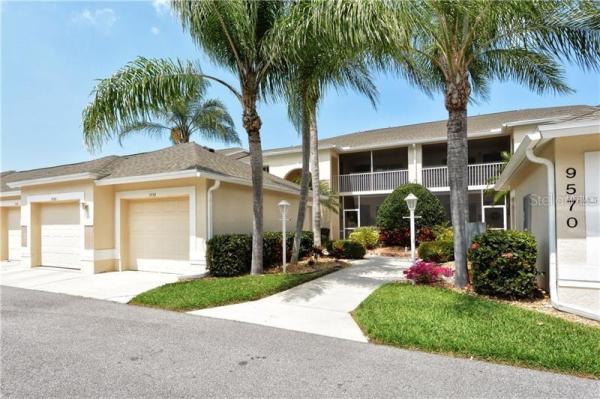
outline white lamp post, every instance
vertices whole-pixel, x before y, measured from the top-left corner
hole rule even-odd
[[[282,248],[283,258],[282,262],[283,272],[286,273],[287,264],[286,263],[286,230],[287,218],[288,210],[290,206],[290,203],[282,199],[278,204],[282,218]]]
[[[411,244],[411,260],[413,261],[416,259],[415,254],[415,211],[418,198],[412,193],[409,194],[405,199],[408,208],[410,212],[410,222]]]

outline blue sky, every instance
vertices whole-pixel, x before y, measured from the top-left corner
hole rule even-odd
[[[100,153],[90,155],[82,145],[81,114],[97,79],[106,77],[139,55],[147,57],[166,57],[199,60],[204,70],[234,82],[233,77],[210,62],[193,43],[160,0],[152,1],[108,2],[2,2],[1,7],[1,154],[0,168],[21,170],[86,160],[95,156],[141,152],[169,146],[168,140],[155,140],[144,137],[131,138],[121,147],[115,142],[106,145]],[[321,138],[362,130],[442,119],[447,116],[441,98],[429,98],[396,77],[378,75],[376,80],[380,94],[378,110],[373,110],[367,100],[352,93],[327,93],[318,118]],[[490,101],[471,105],[469,115],[514,109],[573,104],[600,104],[600,76],[566,66],[568,82],[577,92],[569,96],[537,95],[514,84],[493,84]],[[271,148],[299,144],[299,137],[288,121],[285,106],[277,104],[261,104],[263,148]],[[245,134],[241,126],[241,108],[235,99],[223,88],[213,85],[208,96],[222,99],[235,119],[238,133],[246,145]],[[220,144],[207,142],[211,147],[220,148]]]

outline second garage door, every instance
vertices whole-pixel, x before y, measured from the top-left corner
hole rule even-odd
[[[189,206],[187,198],[130,201],[129,206],[129,267],[136,270],[168,272],[180,272],[182,268],[189,268]]]
[[[48,266],[80,269],[81,249],[81,230],[79,220],[80,216],[78,203],[57,203],[55,204],[42,204],[40,211],[41,237],[41,266]]]
[[[20,208],[9,208],[8,213],[8,260],[20,260],[21,244],[21,238],[20,215]]]

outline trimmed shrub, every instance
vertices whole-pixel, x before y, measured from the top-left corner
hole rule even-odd
[[[383,246],[410,246],[410,231],[409,227],[404,229],[384,230],[380,230],[379,235],[379,241],[385,245]],[[435,239],[435,235],[432,229],[428,227],[423,227],[417,230],[416,241],[417,243],[431,241]]]
[[[373,249],[378,245],[379,241],[379,232],[377,228],[369,226],[356,228],[349,236],[349,240],[357,242],[363,245],[367,249]]]
[[[445,278],[449,278],[453,276],[454,273],[452,269],[442,266],[435,262],[417,261],[408,269],[403,272],[408,280],[415,282],[417,284],[436,284],[444,282]]]
[[[250,271],[252,244],[252,239],[251,235],[243,234],[230,234],[228,235],[217,235],[210,239],[207,244],[207,251],[206,255],[207,261],[207,267],[211,275],[216,276],[235,276],[247,273]]]
[[[435,240],[440,241],[453,241],[454,237],[454,232],[452,227],[445,225],[437,225],[432,228],[432,229],[435,236]]]
[[[403,217],[409,217],[409,211],[405,201],[405,197],[412,193],[418,197],[415,213],[419,218],[415,219],[416,229],[427,226],[433,226],[445,222],[445,212],[443,206],[437,197],[424,187],[418,184],[411,183],[400,186],[387,197],[378,209],[376,218],[378,227],[382,229],[389,230],[406,229],[410,227],[410,220]]]
[[[364,246],[358,242],[353,241],[349,240],[336,240],[328,243],[328,251],[330,255],[338,259],[361,259],[366,255],[366,250]]]
[[[420,244],[418,248],[418,254],[419,258],[425,261],[443,263],[455,260],[454,259],[454,245],[453,241],[428,241]]]
[[[248,234],[227,234],[225,235],[218,235],[210,239],[207,244],[207,266],[211,275],[221,277],[230,277],[250,273],[252,248],[252,236]],[[282,234],[277,232],[265,232],[263,236],[263,266],[267,268],[272,266],[281,264],[282,256]],[[308,231],[303,231],[301,236],[300,247],[300,258],[305,257],[311,254],[313,246],[313,233]],[[289,262],[292,250],[294,233],[288,233],[286,239],[286,257]]]
[[[436,237],[434,232],[432,228],[424,226],[417,230],[416,241],[418,243],[422,243],[435,240]]]
[[[540,294],[536,284],[536,278],[539,273],[536,268],[537,248],[535,238],[529,233],[520,231],[502,230],[490,230],[475,237],[469,250],[469,259],[472,263],[472,281],[474,290],[478,293],[488,295],[509,298],[533,298]]]

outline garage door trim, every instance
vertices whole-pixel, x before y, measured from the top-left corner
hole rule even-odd
[[[86,225],[93,225],[93,207],[88,205],[85,201],[85,196],[84,192],[66,192],[62,193],[54,193],[35,195],[30,195],[25,198],[25,203],[22,207],[22,219],[27,227],[27,256],[32,257],[34,249],[32,246],[32,224],[31,204],[36,203],[49,203],[68,202],[73,201],[78,202],[78,206],[80,215],[79,219],[80,229],[80,255],[82,259],[85,252],[85,245],[84,234]],[[36,249],[41,251],[41,242],[39,242]]]
[[[205,262],[203,254],[199,254],[199,247],[196,232],[196,217],[197,213],[196,204],[196,186],[184,186],[182,187],[165,188],[141,190],[119,192],[115,193],[115,245],[117,258],[119,261],[119,271],[122,271],[123,266],[121,260],[121,204],[122,200],[150,199],[161,199],[177,197],[187,197],[189,202],[189,239],[190,265],[203,265]]]

